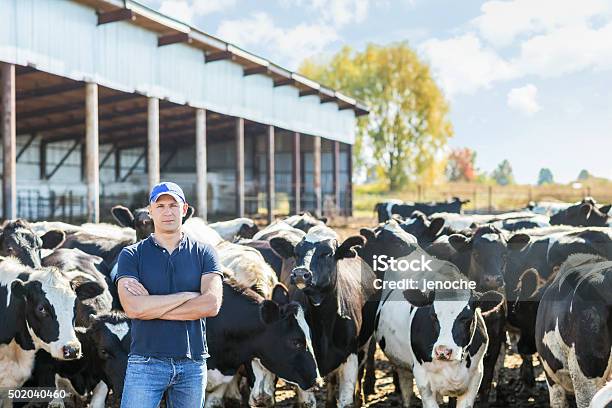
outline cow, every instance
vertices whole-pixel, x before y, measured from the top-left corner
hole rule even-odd
[[[307,233],[312,227],[324,225],[328,222],[326,217],[316,217],[308,212],[303,213],[287,217],[281,220],[292,227],[299,229]]]
[[[222,406],[226,387],[242,364],[251,365],[254,372],[262,368],[269,370],[287,382],[294,384],[305,390],[312,388],[319,380],[319,372],[313,349],[311,331],[306,321],[302,305],[290,300],[288,291],[284,285],[279,284],[274,287],[271,299],[265,299],[253,290],[241,288],[230,280],[223,283],[223,302],[217,317],[207,319],[207,343],[211,357],[206,361],[209,371],[206,401],[206,408]],[[273,390],[266,389],[261,382],[255,382],[249,401],[249,406],[268,406],[273,404]]]
[[[536,331],[536,344],[539,356],[545,371],[549,392],[550,406],[554,408],[567,407],[566,394],[575,394],[577,408],[587,408],[597,391],[604,386],[612,370],[612,339],[610,335],[612,331],[612,304],[610,300],[612,289],[612,262],[596,255],[588,254],[573,254],[561,266],[554,280],[544,293],[537,312]]]
[[[35,269],[23,265],[13,258],[0,258],[0,319],[2,323],[0,333],[0,366],[4,374],[0,381],[0,387],[19,387],[30,377],[34,362],[36,350],[43,349],[56,359],[65,360],[80,358],[82,354],[81,344],[76,335],[74,327],[75,311],[78,302],[97,296],[102,292],[102,287],[97,282],[87,282],[75,287],[58,269],[47,267]]]
[[[427,215],[420,211],[414,211],[411,216],[400,223],[400,225],[403,230],[417,238],[419,246],[424,247],[429,245],[442,235],[446,234],[449,235],[454,232],[445,227],[445,220],[441,218],[434,218],[430,220]]]
[[[334,384],[338,382],[339,390],[338,406],[343,407],[350,406],[360,401],[360,385],[357,380],[359,369],[358,353],[368,346],[369,335],[365,341],[360,341],[363,319],[362,311],[373,292],[373,275],[371,269],[358,257],[354,247],[363,244],[364,238],[360,236],[350,237],[340,244],[338,236],[332,229],[324,225],[318,225],[311,228],[300,242],[296,245],[287,240],[281,244],[282,237],[273,238],[270,242],[277,242],[272,246],[280,250],[283,257],[295,257],[296,265],[290,276],[291,284],[298,289],[293,295],[306,308],[306,318],[311,329],[316,359],[321,374],[328,377],[328,403],[332,405],[335,400]]]
[[[0,256],[12,256],[17,258],[25,265],[34,268],[41,267],[41,250],[46,249],[54,249],[62,244],[65,238],[64,232],[54,229],[48,231],[39,237],[33,230],[28,222],[22,219],[8,220],[3,223],[0,233]]]
[[[209,224],[210,227],[216,231],[224,240],[231,241],[235,241],[241,238],[248,239],[253,237],[258,232],[259,228],[252,219],[243,217],[225,221],[217,222]]]
[[[457,197],[453,197],[452,199],[440,202],[420,203],[402,203],[395,200],[379,203],[378,202],[373,210],[377,212],[379,224],[392,218],[395,213],[403,218],[409,218],[414,211],[418,210],[429,216],[435,213],[440,213],[444,212],[449,213],[461,213],[461,209],[462,205],[467,203],[471,200],[462,200]]]
[[[599,207],[596,204],[593,200],[586,199],[581,202],[573,205],[565,209],[558,212],[549,218],[551,225],[589,226],[607,227],[612,226],[612,220],[608,213],[610,211],[611,205],[610,204]]]
[[[36,355],[35,366],[32,377],[25,386],[65,388],[72,396],[84,401],[92,393],[90,407],[95,408],[101,408],[106,406],[105,402],[109,387],[120,400],[123,389],[131,338],[130,333],[130,320],[121,312],[110,312],[90,316],[87,327],[77,328],[76,334],[82,346],[82,356],[79,360],[62,361],[54,360],[45,350],[39,350]]]
[[[466,289],[449,292],[431,290],[425,293],[417,289],[391,289],[383,287],[376,318],[376,339],[388,358],[398,369],[403,405],[409,408],[412,395],[412,381],[414,376],[424,406],[437,407],[437,400],[445,394],[457,398],[457,407],[472,407],[483,375],[483,360],[488,342],[488,336],[482,315],[500,310],[504,302],[503,294],[491,291],[484,294]],[[368,234],[365,245],[359,250],[360,256],[372,257],[384,255],[398,257],[402,259],[430,259],[434,266],[430,272],[425,268],[409,272],[390,269],[385,272],[383,282],[400,281],[406,277],[420,283],[423,278],[430,282],[467,281],[453,264],[431,258],[418,247],[416,238],[390,223],[377,234]],[[394,235],[391,246],[387,244],[389,235]]]

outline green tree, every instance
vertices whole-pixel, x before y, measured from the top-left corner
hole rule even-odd
[[[537,185],[550,184],[554,183],[554,180],[553,175],[550,169],[548,168],[541,168],[539,172]]]
[[[590,173],[585,169],[582,169],[579,174],[578,176],[578,180],[585,180],[589,178],[590,177]]]
[[[432,77],[429,68],[405,42],[386,46],[368,45],[364,51],[358,52],[346,46],[327,62],[317,61],[312,59],[304,61],[299,69],[301,73],[326,85],[340,90],[366,103],[370,110],[370,114],[359,118],[355,149],[355,167],[363,167],[366,163],[365,156],[374,161],[378,173],[388,180],[390,189],[395,191],[407,182],[414,181],[423,177],[432,180],[431,174],[425,175],[426,170],[435,168],[437,153],[442,149],[453,132],[448,116],[448,103]],[[441,174],[444,170],[443,166],[439,166]]]
[[[494,179],[497,184],[502,186],[512,184],[514,183],[514,179],[513,172],[512,168],[508,160],[504,159],[492,173],[491,177]]]

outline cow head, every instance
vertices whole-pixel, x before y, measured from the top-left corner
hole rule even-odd
[[[319,379],[319,374],[316,360],[313,349],[309,326],[306,321],[303,309],[297,302],[291,302],[287,288],[281,284],[277,284],[273,290],[271,300],[264,300],[260,307],[260,317],[265,326],[265,332],[260,353],[260,359],[264,366],[284,380],[297,385],[304,390],[312,388]]]
[[[41,249],[54,249],[60,246],[65,240],[65,232],[58,230],[50,230],[40,237],[34,232],[27,221],[20,219],[6,221],[2,227],[0,235],[0,255],[5,256],[11,256],[20,260],[24,265],[37,268],[41,266]]]
[[[245,219],[245,221],[241,226],[238,231],[236,235],[238,238],[251,239],[259,230],[258,226],[251,220],[247,219]]]
[[[416,237],[420,246],[424,247],[430,244],[439,236],[443,229],[445,222],[443,218],[435,218],[430,221],[424,213],[420,211],[414,211],[411,216],[400,224],[401,228],[408,233]]]
[[[325,225],[328,219],[324,217],[318,218],[312,215],[308,212],[306,212],[298,215],[294,215],[286,218],[284,222],[295,228],[299,229],[307,233],[312,227],[317,226]]]
[[[29,344],[30,348],[43,349],[57,359],[70,359],[81,358],[81,345],[76,336],[74,328],[75,312],[80,301],[100,295],[103,289],[97,282],[87,282],[75,287],[71,282],[66,279],[57,268],[48,267],[35,270],[30,270],[19,275],[21,279],[14,280],[11,285],[11,297],[17,300],[25,326],[33,344]],[[9,259],[4,259],[3,268],[18,268],[21,266]]]
[[[507,240],[505,233],[494,226],[490,225],[486,225],[478,228],[471,237],[467,237],[461,234],[454,234],[449,237],[449,242],[457,252],[469,252],[470,258],[468,271],[464,271],[469,279],[476,282],[478,289],[487,290],[502,289],[505,284],[504,278],[508,255],[508,248],[519,249],[528,243],[530,238],[525,234],[516,234]]]
[[[597,205],[592,198],[587,197],[581,202],[573,205],[551,216],[550,221],[551,225],[591,226],[609,226],[611,222],[608,213],[610,211],[611,205],[605,205],[597,208]]]
[[[123,388],[131,338],[130,334],[129,319],[124,315],[120,313],[109,313],[100,315],[92,316],[90,324],[85,333],[85,340],[81,343],[86,343],[87,347],[86,352],[90,352],[92,358],[98,363],[103,374],[104,380],[113,390],[115,394],[121,396]]]
[[[404,257],[411,253],[418,247],[416,238],[411,234],[405,231],[396,221],[392,219],[373,230],[362,228],[359,233],[365,238],[365,244],[355,247],[359,255],[370,267],[373,267],[374,256],[385,255],[397,258]]]
[[[120,205],[117,205],[111,208],[111,212],[118,224],[124,227],[133,228],[136,232],[136,237],[138,241],[145,239],[151,235],[154,231],[154,224],[147,207],[136,209],[133,214],[128,208]],[[187,220],[192,217],[195,212],[193,207],[189,206],[186,214],[183,218],[183,223]]]
[[[315,306],[319,306],[327,294],[334,290],[337,277],[337,262],[344,258],[351,258],[357,255],[353,247],[364,244],[364,238],[360,236],[350,237],[338,246],[338,236],[333,230],[324,225],[317,225],[309,230],[305,237],[293,248],[296,260],[296,266],[291,273],[290,282],[298,288],[303,290],[310,300]],[[290,252],[289,246],[286,251]]]
[[[411,329],[412,346],[415,354],[425,361],[463,361],[475,335],[478,317],[477,308],[483,316],[501,308],[505,300],[501,293],[494,291],[489,291],[483,294],[475,291],[437,291],[422,292],[418,289],[408,289],[403,292],[404,298],[414,306],[418,308],[412,320]]]
[[[548,284],[540,275],[536,269],[530,268],[523,272],[519,278],[515,294],[516,298],[512,306],[514,315],[516,316],[516,323],[521,331],[521,335],[517,345],[518,350],[520,354],[532,354],[536,351],[535,336],[535,331],[537,316],[537,312],[540,300]]]

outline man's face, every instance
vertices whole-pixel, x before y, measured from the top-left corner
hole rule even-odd
[[[156,232],[161,233],[169,233],[177,231],[181,226],[183,217],[186,213],[188,207],[186,203],[179,203],[171,195],[164,194],[157,199],[157,201],[150,204],[150,213],[153,220]]]

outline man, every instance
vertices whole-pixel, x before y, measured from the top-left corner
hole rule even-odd
[[[154,225],[154,234],[144,240],[123,249],[119,257],[116,281],[120,301],[128,317],[132,318],[131,333],[132,337],[121,407],[157,407],[166,390],[169,407],[203,407],[206,382],[206,364],[207,352],[205,332],[205,318],[215,316],[220,308],[222,296],[222,277],[221,268],[215,249],[209,245],[195,241],[182,232],[182,219],[188,208],[182,189],[174,183],[164,182],[155,186],[150,193],[149,208]]]

